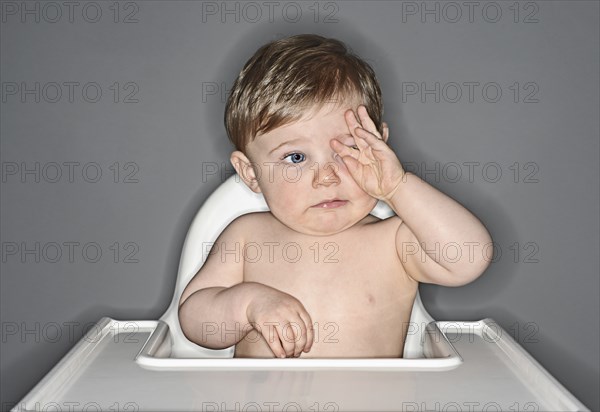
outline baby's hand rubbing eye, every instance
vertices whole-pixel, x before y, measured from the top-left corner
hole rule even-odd
[[[355,143],[353,138],[351,137],[348,138],[343,140],[341,143],[355,150],[359,150],[357,145],[353,144]]]

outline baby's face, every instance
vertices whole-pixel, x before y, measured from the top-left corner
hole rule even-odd
[[[378,201],[366,193],[357,185],[340,158],[330,146],[330,140],[335,139],[351,147],[356,145],[343,115],[349,108],[356,112],[356,108],[344,105],[336,108],[334,104],[327,104],[319,112],[306,115],[298,122],[282,126],[258,137],[247,146],[247,153],[257,171],[258,185],[273,215],[285,225],[301,233],[323,236],[338,233],[352,226],[367,216]]]

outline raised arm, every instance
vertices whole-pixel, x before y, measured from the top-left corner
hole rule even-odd
[[[386,143],[389,135],[389,127],[383,122],[381,134],[369,116],[365,107],[361,105],[357,110],[360,123],[352,110],[345,111],[345,119],[356,146],[352,148],[333,138],[330,145],[342,159],[355,181],[362,189],[373,197],[386,202],[403,221],[396,234],[396,247],[398,255],[408,275],[419,282],[440,284],[446,286],[459,286],[470,282],[480,276],[490,263],[491,236],[481,222],[463,206],[413,174],[405,172],[396,155]]]
[[[402,184],[398,188],[388,203],[403,221],[396,234],[396,246],[398,255],[407,273],[414,279],[420,282],[438,284],[446,286],[458,286],[466,284],[474,280],[482,274],[488,266],[491,258],[491,237],[482,223],[470,212],[453,199],[438,190],[412,173],[405,173]]]

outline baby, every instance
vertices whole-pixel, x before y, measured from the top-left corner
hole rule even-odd
[[[185,337],[206,348],[220,349],[235,345],[235,357],[290,357],[337,358],[402,357],[411,312],[419,282],[456,286],[467,284],[480,276],[489,264],[485,248],[492,241],[485,227],[468,210],[415,175],[404,171],[399,159],[388,145],[389,127],[381,121],[383,111],[380,87],[371,67],[336,40],[314,35],[296,35],[263,45],[244,66],[232,88],[225,110],[226,131],[236,148],[229,159],[242,180],[253,192],[262,193],[270,211],[243,215],[232,221],[218,237],[204,265],[186,287],[179,302],[179,319]],[[379,199],[387,203],[397,215],[383,220],[370,214]]]

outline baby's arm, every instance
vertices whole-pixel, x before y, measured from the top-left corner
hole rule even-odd
[[[389,203],[396,213],[403,221],[396,234],[396,246],[398,254],[407,273],[414,279],[420,282],[438,284],[446,286],[459,286],[469,283],[481,275],[491,262],[486,253],[490,253],[491,237],[482,223],[470,212],[453,199],[438,190],[412,173],[405,173],[401,184]]]
[[[490,263],[490,259],[487,255],[491,241],[490,235],[482,223],[463,206],[413,174],[405,172],[396,155],[386,143],[390,131],[384,122],[381,135],[362,104],[357,108],[360,123],[352,110],[346,111],[345,118],[350,132],[354,138],[356,147],[352,149],[335,139],[331,140],[331,146],[341,157],[355,181],[366,192],[377,199],[386,201],[403,222],[399,227],[396,236],[396,247],[398,255],[408,275],[417,281],[448,286],[459,286],[470,282],[480,276]]]
[[[300,302],[292,296],[276,289],[256,282],[243,282],[243,255],[230,253],[221,255],[220,249],[243,251],[244,243],[243,233],[248,229],[245,224],[250,216],[242,216],[231,223],[221,234],[215,243],[216,252],[211,251],[204,265],[183,291],[179,305],[179,319],[183,333],[189,340],[202,346],[214,349],[226,348],[236,344],[254,329],[263,335],[274,354],[279,357],[299,356],[302,351],[309,352],[313,340],[312,320]],[[287,324],[298,325],[301,336],[288,337],[298,329],[291,327],[286,329]]]

